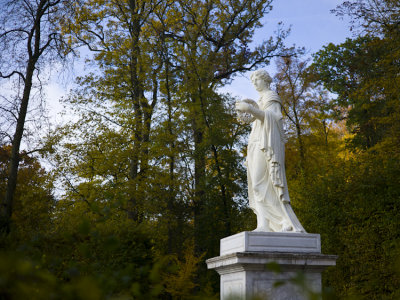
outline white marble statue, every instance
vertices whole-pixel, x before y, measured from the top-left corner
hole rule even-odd
[[[254,231],[277,232],[306,232],[294,213],[290,203],[285,172],[285,154],[284,150],[285,138],[281,109],[281,100],[276,92],[270,89],[271,78],[267,72],[263,70],[258,70],[251,74],[251,80],[260,95],[258,104],[253,101],[248,99],[236,103],[236,108],[240,119],[244,122],[252,123],[252,128],[248,143],[247,158],[248,190],[250,206],[257,216],[257,227]]]

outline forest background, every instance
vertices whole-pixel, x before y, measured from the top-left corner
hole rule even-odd
[[[350,17],[354,37],[340,44],[328,44],[309,58],[303,49],[286,46],[285,39],[290,31],[279,25],[273,36],[257,44],[253,37],[272,8],[270,0],[237,1],[95,0],[2,0],[0,16],[0,73],[2,88],[0,96],[0,227],[1,231],[0,294],[3,299],[218,299],[219,280],[216,272],[206,270],[205,259],[219,255],[219,239],[241,231],[255,229],[255,217],[247,205],[246,171],[243,164],[249,127],[238,122],[233,108],[236,98],[220,91],[237,76],[276,61],[274,88],[282,98],[288,139],[286,147],[286,166],[290,193],[294,210],[307,231],[321,234],[323,253],[339,255],[337,266],[324,272],[324,285],[330,289],[329,297],[360,299],[395,299],[399,297],[400,250],[399,245],[400,147],[400,81],[400,0],[368,0],[346,1],[334,10],[334,15]],[[42,83],[48,78],[46,71],[52,63],[68,68],[80,50],[92,53],[86,61],[91,72],[75,78],[76,86],[64,99],[69,121],[42,134],[46,121],[41,113],[45,96]]]

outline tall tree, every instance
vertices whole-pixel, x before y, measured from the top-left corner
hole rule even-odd
[[[277,59],[277,73],[274,77],[274,81],[277,91],[281,98],[283,103],[283,111],[286,118],[286,127],[289,138],[294,138],[297,143],[296,147],[299,157],[299,166],[302,171],[305,171],[305,164],[311,162],[306,158],[311,156],[311,153],[307,153],[307,149],[311,146],[306,144],[312,142],[312,137],[317,135],[316,130],[323,134],[325,146],[328,142],[328,137],[331,119],[331,100],[326,89],[312,81],[309,69],[310,59],[306,59],[301,56],[303,51],[301,48],[299,53],[293,56],[281,57]]]
[[[113,125],[118,127],[129,138],[130,148],[128,157],[129,171],[129,189],[130,199],[125,208],[130,217],[138,221],[142,218],[140,208],[143,204],[140,199],[144,194],[143,189],[149,169],[149,147],[150,131],[154,109],[158,101],[158,76],[162,63],[157,53],[159,48],[150,24],[156,8],[160,5],[161,1],[130,1],[119,0],[115,1],[70,1],[70,11],[73,19],[62,27],[65,35],[70,38],[72,44],[83,45],[93,52],[93,59],[99,68],[96,77],[92,74],[83,79],[86,86],[90,87],[91,101],[86,97],[75,98],[83,106],[93,101],[105,109],[101,111],[90,108],[93,114],[97,113],[103,116],[103,120],[114,120]],[[127,114],[128,118],[118,120],[118,116],[112,115],[118,111]]]
[[[13,0],[3,0],[0,4],[2,8],[0,16],[0,78],[4,80],[14,79],[17,84],[15,93],[8,102],[12,104],[11,110],[5,107],[1,110],[10,112],[16,121],[14,134],[11,141],[12,145],[5,197],[1,200],[0,217],[0,231],[9,233],[10,225],[10,218],[12,213],[14,196],[20,159],[20,150],[29,103],[32,96],[32,90],[41,85],[40,78],[40,72],[47,63],[57,56],[62,57],[68,49],[61,38],[57,20],[62,15],[62,0],[40,0],[35,1]],[[4,100],[10,95],[3,95]],[[37,81],[33,78],[37,75]]]
[[[315,55],[315,69],[319,79],[330,91],[338,94],[337,105],[343,109],[347,123],[355,135],[353,139],[353,145],[358,148],[367,149],[372,147],[378,143],[394,129],[399,112],[397,102],[399,95],[399,63],[400,53],[399,48],[400,26],[398,19],[400,8],[398,1],[386,0],[372,1],[359,0],[355,1],[346,1],[334,10],[338,16],[348,15],[352,18],[353,28],[360,33],[359,37],[348,40],[340,45],[329,44]]]
[[[180,10],[185,13],[182,17],[182,33],[175,37],[180,46],[178,50],[178,57],[183,71],[181,89],[186,98],[187,119],[191,126],[193,146],[194,178],[193,218],[194,222],[195,250],[199,253],[203,252],[201,233],[205,227],[203,213],[205,209],[207,152],[212,150],[216,165],[219,166],[218,149],[206,139],[211,129],[209,121],[212,101],[220,99],[215,97],[215,88],[225,83],[238,73],[250,70],[256,66],[267,64],[271,58],[284,52],[282,41],[287,32],[281,30],[276,39],[270,38],[254,49],[250,49],[249,45],[255,29],[261,26],[260,20],[263,15],[271,10],[271,1],[258,1],[194,1],[180,1]],[[221,200],[228,201],[220,172],[216,172],[221,184]],[[227,227],[227,232],[231,231]]]
[[[329,210],[331,229],[321,226],[322,232],[326,231],[327,246],[340,255],[336,270],[332,271],[329,277],[341,297],[350,296],[360,296],[373,299],[398,298],[399,275],[392,262],[397,259],[400,247],[399,240],[398,219],[394,216],[399,213],[397,204],[400,193],[398,185],[400,127],[398,121],[400,117],[398,104],[400,95],[399,78],[399,1],[376,1],[358,0],[345,2],[335,10],[338,15],[348,14],[354,21],[353,25],[360,35],[339,45],[329,44],[315,55],[312,67],[315,77],[330,91],[338,95],[334,103],[352,134],[346,140],[350,153],[344,149],[339,154],[346,159],[338,161],[339,165],[337,170],[328,170],[327,175],[317,187],[320,192],[322,186],[331,200],[339,210],[330,205],[325,206]]]
[[[345,1],[335,9],[333,11],[338,16],[342,17],[346,15],[351,17],[350,21],[352,25],[352,29],[365,33],[366,32],[376,34],[382,34],[386,35],[391,34],[398,34],[400,25],[398,20],[400,11],[400,4],[398,0],[357,0],[355,1]]]
[[[391,121],[398,113],[396,106],[398,92],[396,85],[399,79],[395,72],[398,68],[395,63],[397,57],[391,41],[369,36],[362,36],[339,45],[330,44],[316,54],[313,67],[317,78],[331,92],[338,94],[336,104],[342,114],[340,117],[346,119],[348,127],[354,134],[352,141],[353,146],[363,149],[371,148],[385,137],[395,123]]]
[[[234,74],[252,69],[254,66],[268,63],[270,58],[283,52],[282,40],[288,32],[281,30],[275,40],[271,38],[253,50],[248,47],[255,29],[261,26],[259,19],[271,9],[269,1],[229,1],[206,2],[168,1],[164,2],[146,1],[78,1],[72,7],[75,12],[74,26],[65,26],[65,30],[75,42],[84,44],[94,51],[94,58],[99,64],[101,76],[88,76],[85,80],[93,89],[95,98],[107,101],[111,99],[111,107],[131,110],[131,117],[124,128],[132,138],[131,179],[136,187],[146,181],[146,167],[148,163],[146,155],[153,124],[154,109],[165,104],[170,119],[173,109],[179,109],[186,119],[187,125],[191,132],[188,145],[194,145],[192,151],[194,182],[194,193],[193,208],[195,228],[202,228],[198,221],[201,214],[202,198],[205,192],[205,176],[207,152],[211,147],[205,139],[210,129],[208,118],[210,103],[219,97],[215,97],[215,88],[229,80]],[[146,193],[132,190],[132,205],[138,207],[135,199]],[[173,154],[170,158],[170,169],[173,174],[175,156]],[[218,151],[213,151],[215,160],[218,161]],[[168,100],[160,104],[160,96]],[[114,85],[119,85],[119,89],[113,89]],[[181,107],[173,106],[181,102]],[[171,122],[167,130],[171,132]]]
[[[307,125],[307,115],[310,109],[311,96],[310,92],[311,88],[311,83],[307,79],[306,72],[308,61],[306,60],[302,61],[297,56],[278,58],[277,65],[278,71],[274,78],[278,92],[283,102],[284,112],[289,121],[288,129],[293,129],[297,139],[300,158],[300,165],[301,169],[304,169],[305,152],[304,137]]]

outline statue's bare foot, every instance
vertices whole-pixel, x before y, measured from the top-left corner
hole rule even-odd
[[[283,224],[282,228],[282,232],[286,232],[293,231],[293,227],[291,225],[287,224]]]

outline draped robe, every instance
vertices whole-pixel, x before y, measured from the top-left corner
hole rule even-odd
[[[287,185],[285,170],[285,154],[284,150],[285,142],[285,135],[283,129],[283,123],[281,109],[281,102],[279,97],[274,91],[269,91],[259,100],[259,107],[264,113],[264,121],[256,119],[253,123],[248,145],[247,162],[249,205],[257,216],[257,222],[259,218],[265,218],[268,226],[265,230],[277,232],[288,230],[298,232],[305,232],[293,211],[291,205]]]

